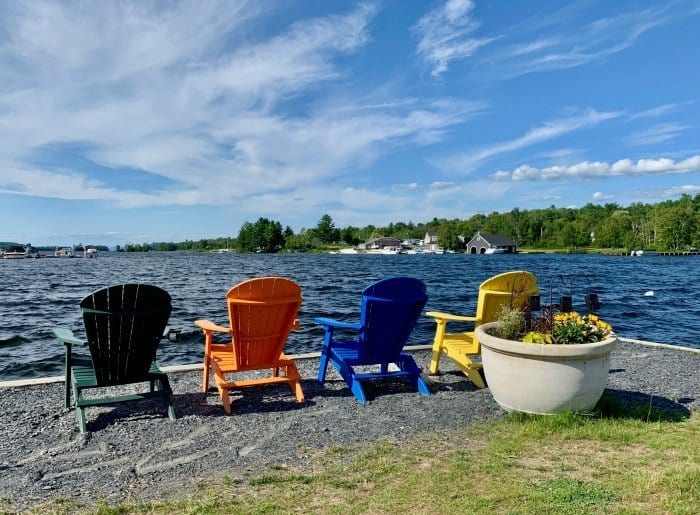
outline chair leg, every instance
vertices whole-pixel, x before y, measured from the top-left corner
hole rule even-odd
[[[209,388],[209,357],[205,356],[204,360],[203,373],[203,377],[202,381],[203,387],[203,392],[207,392]]]
[[[78,426],[81,433],[86,433],[86,417],[84,408],[81,406],[81,402],[83,399],[83,395],[81,391],[76,384],[73,384],[73,394],[75,402],[75,415]]]
[[[66,409],[71,407],[70,401],[71,397],[71,390],[72,386],[71,382],[70,375],[69,373],[66,374],[65,383],[65,405]]]
[[[366,396],[359,380],[355,378],[353,369],[344,362],[338,363],[333,359],[333,362],[341,376],[348,385],[353,394],[360,403],[365,404],[367,401]]]
[[[351,377],[349,381],[349,385],[351,390],[358,401],[363,404],[366,404],[367,400],[363,388],[358,380]]]
[[[410,356],[404,356],[402,360],[397,364],[401,370],[409,373],[411,381],[413,384],[422,395],[431,396],[431,394],[428,386],[421,374],[421,370],[417,365],[414,359]]]
[[[442,352],[442,347],[439,343],[435,343],[432,349],[432,353],[430,365],[430,374],[437,374],[439,369],[439,364]]]
[[[324,348],[321,353],[319,364],[318,377],[317,379],[320,384],[323,384],[325,381],[327,370],[328,362],[328,358],[327,349]]]
[[[433,344],[431,361],[429,370],[431,374],[438,374],[439,364],[443,348],[443,344],[446,328],[447,320],[440,318],[436,318],[436,331]]]
[[[463,369],[463,370],[470,380],[474,383],[476,387],[481,389],[486,387],[485,377],[482,375],[483,371],[482,367],[471,365],[473,366]]]
[[[416,385],[419,392],[420,393],[425,396],[431,396],[431,393],[429,388],[426,382],[423,378],[421,374],[419,373],[416,377]]]
[[[301,385],[300,380],[295,380],[289,382],[290,386],[295,396],[298,403],[304,403],[305,399]]]
[[[160,390],[164,392],[163,398],[164,404],[167,411],[168,415],[171,420],[175,420],[177,419],[173,405],[172,390],[170,386],[168,378],[165,375],[158,380]]]
[[[219,394],[222,401],[223,407],[227,415],[231,415],[231,408],[229,392],[227,388],[218,387]]]
[[[86,419],[85,415],[84,408],[77,406],[76,407],[76,412],[75,414],[79,429],[81,433],[85,433],[87,432],[86,425]]]
[[[284,375],[290,379],[288,384],[289,384],[296,398],[297,402],[302,403],[305,401],[303,392],[300,381],[301,377],[296,366],[297,365],[287,365],[284,369]]]

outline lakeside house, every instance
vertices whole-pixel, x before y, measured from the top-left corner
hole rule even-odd
[[[422,245],[423,249],[429,252],[441,252],[442,250],[438,244],[438,234],[432,231],[428,231],[425,236],[423,240]]]
[[[514,241],[506,236],[502,235],[483,234],[479,232],[466,244],[466,252],[472,254],[508,253],[516,253],[516,245]]]
[[[401,248],[402,241],[398,239],[391,237],[380,237],[371,239],[364,243],[359,245],[359,249],[370,250],[382,250],[386,248]]]

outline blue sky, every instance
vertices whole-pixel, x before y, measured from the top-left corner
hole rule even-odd
[[[700,192],[700,29],[700,1],[443,1],[393,0],[361,2],[324,1],[56,2],[0,0],[0,240],[50,244],[119,244],[235,236],[243,222],[267,216],[293,228],[314,227],[324,213],[331,214],[337,226],[418,222],[439,218],[468,218],[477,213],[604,203],[658,202]]]

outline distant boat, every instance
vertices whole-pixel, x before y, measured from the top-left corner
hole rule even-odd
[[[25,246],[27,247],[15,246],[11,246],[8,250],[3,253],[2,258],[5,259],[15,259],[34,258],[38,258],[39,256],[38,250],[30,245]]]
[[[485,249],[484,254],[501,254],[505,253],[505,249],[497,247],[493,247]]]
[[[353,248],[341,248],[338,252],[341,254],[358,254],[359,252],[357,249]]]
[[[644,255],[644,251],[640,249],[641,250],[632,250],[630,254],[632,256],[642,256]]]
[[[26,252],[24,247],[15,246],[11,246],[8,250],[3,253],[3,259],[24,259],[26,256]]]
[[[63,247],[65,248],[57,248],[54,253],[55,258],[56,257],[63,258],[70,258],[74,257],[74,254],[72,249],[68,247]]]
[[[83,257],[86,258],[92,258],[97,257],[97,249],[93,247],[86,247],[84,250]]]

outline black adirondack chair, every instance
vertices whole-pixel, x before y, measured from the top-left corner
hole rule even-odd
[[[171,312],[171,297],[167,292],[155,286],[143,284],[124,284],[101,289],[85,297],[80,303],[90,355],[72,354],[72,345],[85,345],[82,340],[75,338],[70,330],[57,328],[52,332],[66,346],[65,399],[66,408],[71,406],[71,389],[73,393],[77,420],[81,432],[87,431],[84,408],[159,397],[164,403],[170,419],[176,418],[172,402],[172,392],[167,375],[158,368],[155,361],[157,348],[162,337]],[[148,382],[151,388],[147,392],[99,398],[85,398],[84,390],[130,384]]]

